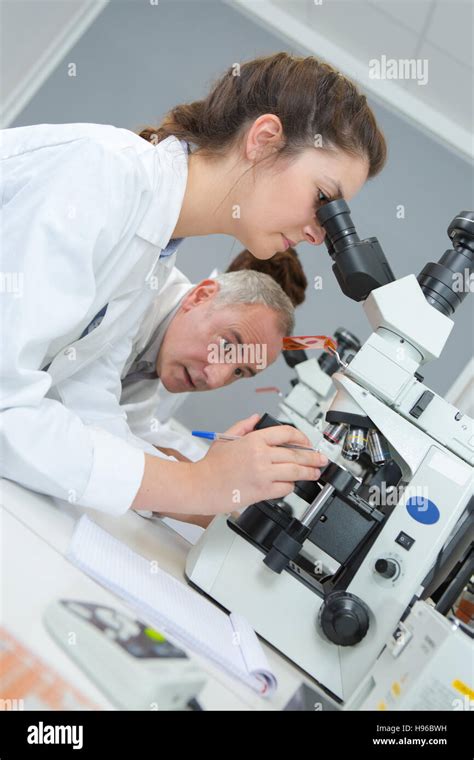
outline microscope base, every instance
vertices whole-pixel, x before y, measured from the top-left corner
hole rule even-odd
[[[217,516],[188,555],[186,566],[186,576],[189,582],[227,609],[240,613],[246,617],[258,634],[318,681],[322,687],[340,700],[344,697],[338,652],[340,648],[322,638],[317,629],[317,619],[322,600],[302,583],[297,582],[286,572],[276,575],[263,564],[263,554],[227,526],[227,516]]]

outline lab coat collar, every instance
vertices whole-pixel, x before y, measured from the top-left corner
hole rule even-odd
[[[186,142],[178,140],[175,136],[170,136],[156,145],[150,143],[149,149],[144,151],[141,157],[145,163],[147,170],[151,172],[153,191],[152,199],[143,217],[137,230],[137,235],[157,246],[164,250],[168,244],[177,223],[183,202],[187,182],[188,168],[188,154],[189,148]]]
[[[152,336],[156,329],[180,303],[184,297],[194,286],[188,278],[176,267],[173,268],[164,286],[158,293],[145,314],[135,339],[135,343],[137,352],[141,352],[152,343]]]
[[[142,352],[138,354],[126,371],[125,375],[122,375],[122,388],[141,379],[158,379],[156,372],[156,361],[165,334],[173,318],[177,312],[181,304],[183,296],[167,315],[162,322],[158,324],[149,341]]]
[[[139,358],[144,359],[146,352],[147,354],[152,346],[156,357],[165,331],[171,320],[170,317],[175,314],[185,296],[194,286],[189,280],[178,268],[174,267],[165,285],[156,297],[146,312],[134,341],[131,353],[125,365],[123,376],[129,372],[131,367]]]

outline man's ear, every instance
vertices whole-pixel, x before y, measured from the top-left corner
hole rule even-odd
[[[199,305],[209,301],[216,296],[220,288],[219,284],[216,280],[206,279],[197,284],[185,297],[180,308],[186,312]]]

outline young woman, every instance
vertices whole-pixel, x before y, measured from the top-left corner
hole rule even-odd
[[[240,441],[212,446],[205,458],[193,464],[148,455],[100,424],[120,416],[120,374],[145,311],[165,283],[181,239],[193,235],[228,234],[237,238],[258,258],[264,259],[303,240],[318,246],[325,235],[315,219],[315,208],[340,194],[349,201],[385,164],[385,142],[363,95],[341,74],[313,57],[299,58],[282,53],[231,68],[203,100],[174,108],[157,129],[145,128],[139,135],[103,124],[41,125],[2,132],[2,274],[2,329],[0,474],[37,491],[119,515],[130,507],[180,513],[198,512],[208,514],[231,511],[261,499],[282,497],[292,491],[295,480],[318,478],[325,459],[315,453],[278,447],[283,443],[309,444],[305,436],[288,426],[252,432],[257,415],[234,426],[231,431],[244,436]],[[62,384],[72,377],[77,395],[73,413],[62,401]]]

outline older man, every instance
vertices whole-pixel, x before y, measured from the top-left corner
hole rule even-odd
[[[203,450],[186,437],[175,433],[167,423],[189,392],[209,391],[261,372],[278,357],[282,336],[292,333],[294,319],[294,309],[289,298],[270,276],[254,271],[244,271],[222,274],[194,285],[175,267],[163,293],[147,314],[126,365],[122,379],[121,403],[126,413],[129,426],[135,435],[179,459],[186,457],[195,461],[203,455]]]
[[[278,283],[269,275],[247,270],[222,274],[194,285],[175,267],[164,292],[155,302],[144,320],[123,373],[121,403],[126,414],[129,427],[134,435],[180,461],[197,461],[206,453],[192,439],[173,430],[168,423],[178,407],[190,392],[208,391],[228,385],[240,379],[253,376],[262,371],[277,358],[281,347],[282,337],[291,333],[294,322],[294,307]],[[180,515],[181,520],[205,527],[211,518],[200,515]]]

